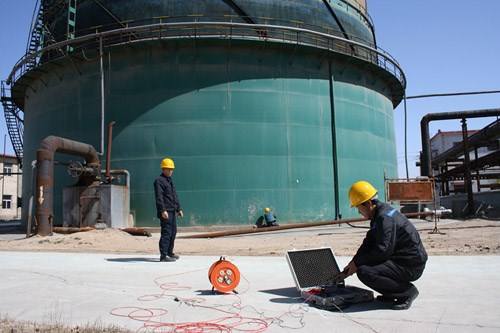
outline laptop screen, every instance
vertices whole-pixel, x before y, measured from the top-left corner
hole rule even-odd
[[[338,265],[335,259],[331,248],[321,248],[317,249],[295,250],[287,251],[287,258],[293,275],[298,288],[301,289],[329,285],[333,285],[336,275],[340,273]]]

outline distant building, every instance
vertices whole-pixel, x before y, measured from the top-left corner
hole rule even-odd
[[[443,131],[439,130],[430,140],[432,158],[434,158],[445,152],[454,146],[463,144],[463,140],[462,131]],[[478,176],[496,173],[497,175],[499,171],[498,169],[488,170],[471,171],[473,191],[476,192],[495,189],[500,185],[498,179],[480,179],[478,187]],[[480,147],[476,150],[472,150],[469,154],[470,160],[472,161],[500,150],[499,144],[500,140],[496,140],[486,147]],[[449,182],[449,188],[450,192],[465,192],[464,184],[464,180],[454,180]],[[469,130],[468,135],[469,137],[478,132],[478,130]],[[454,167],[453,162],[449,162],[449,168]],[[463,159],[463,155],[458,158]],[[436,174],[436,170],[432,171]]]
[[[13,220],[21,218],[21,213],[20,202],[22,195],[22,175],[17,173],[21,172],[17,158],[14,156],[0,154],[0,195],[2,200],[2,204],[0,210],[0,220]]]

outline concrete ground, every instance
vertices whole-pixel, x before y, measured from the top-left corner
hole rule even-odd
[[[422,278],[416,282],[421,294],[409,311],[394,311],[377,302],[352,306],[342,313],[320,310],[308,306],[300,299],[285,259],[281,257],[228,257],[241,271],[243,278],[238,288],[239,295],[212,295],[207,275],[208,269],[218,256],[184,256],[176,263],[159,263],[156,255],[136,255],[36,252],[0,252],[0,315],[6,315],[13,319],[79,325],[91,323],[114,324],[137,331],[148,321],[148,325],[163,326],[165,332],[187,322],[200,327],[202,322],[211,321],[211,328],[216,323],[230,326],[235,329],[274,332],[500,332],[500,256],[431,256]],[[348,280],[348,284],[362,286],[354,276]],[[339,266],[343,267],[350,258],[339,257]]]

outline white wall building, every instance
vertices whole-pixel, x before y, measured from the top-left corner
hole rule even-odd
[[[22,175],[20,174],[21,170],[17,158],[14,156],[0,154],[0,195],[2,200],[2,204],[0,210],[0,220],[16,220],[21,218],[21,208],[19,206],[22,195]]]

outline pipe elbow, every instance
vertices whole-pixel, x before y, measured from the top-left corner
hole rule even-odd
[[[426,114],[426,115],[422,117],[421,122],[420,121],[421,126],[425,126],[430,122],[432,117],[431,118],[431,114]]]
[[[58,145],[57,146],[58,137],[52,135],[45,137],[40,143],[39,150],[42,150],[51,151],[55,153],[56,150]]]

